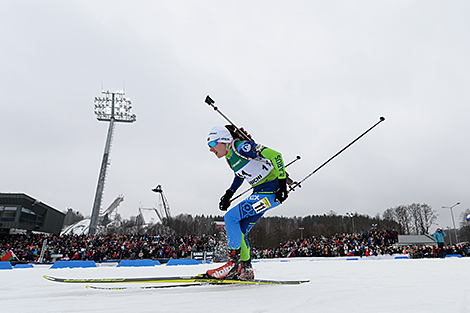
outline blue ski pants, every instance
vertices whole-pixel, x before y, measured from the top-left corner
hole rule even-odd
[[[275,201],[275,193],[254,193],[232,208],[226,213],[224,218],[227,235],[227,241],[229,249],[242,249],[241,254],[242,261],[249,259],[249,245],[247,239],[247,235],[259,219],[263,216],[265,212],[278,206],[280,204]]]

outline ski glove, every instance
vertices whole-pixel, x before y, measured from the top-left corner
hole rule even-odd
[[[275,195],[275,201],[276,201],[280,204],[286,200],[288,196],[287,186],[286,179],[278,179],[279,184],[279,188],[276,192]]]
[[[225,211],[229,208],[230,204],[230,200],[234,193],[232,190],[228,189],[225,193],[221,198],[219,204],[219,208],[221,211]]]

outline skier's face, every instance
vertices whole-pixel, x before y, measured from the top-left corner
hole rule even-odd
[[[212,147],[210,147],[210,152],[213,152],[219,159],[225,156],[227,152],[226,149],[226,147],[224,143],[218,142],[216,146]]]

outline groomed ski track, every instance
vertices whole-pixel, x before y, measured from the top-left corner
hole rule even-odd
[[[95,268],[49,269],[50,266],[37,265],[33,268],[1,270],[0,302],[4,312],[127,312],[206,312],[211,311],[238,312],[369,312],[470,312],[468,274],[470,258],[425,259],[417,260],[385,258],[324,258],[320,259],[297,258],[293,259],[264,260],[254,264],[256,278],[279,280],[312,280],[307,284],[292,286],[264,286],[214,285],[199,287],[148,289],[135,288],[124,290],[99,290],[86,288],[84,284],[66,284],[47,281],[42,275],[73,278],[187,276],[198,275],[216,264],[183,266],[164,266],[132,268],[108,266]],[[138,287],[151,284],[117,284],[116,285]],[[101,283],[100,286],[114,286]]]

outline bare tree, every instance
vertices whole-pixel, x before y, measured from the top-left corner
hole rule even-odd
[[[425,204],[420,204],[414,203],[410,205],[401,205],[394,208],[387,209],[383,214],[383,219],[395,222],[399,224],[400,229],[400,233],[405,234],[427,234],[430,228],[437,218],[436,211],[432,209],[429,205]]]
[[[433,225],[436,220],[438,215],[436,215],[436,210],[433,210],[429,205],[425,204],[417,204],[420,208],[419,223],[418,222],[419,230],[418,234],[428,234],[429,232],[429,228]]]
[[[429,231],[429,229],[436,220],[437,218],[436,211],[432,209],[429,205],[425,204],[414,203],[404,207],[408,210],[409,216],[409,227],[412,234],[418,234],[416,235],[427,234]]]
[[[401,205],[394,208],[394,213],[393,211],[396,220],[402,227],[403,234],[410,234],[410,216],[409,211],[406,206],[402,205]]]
[[[408,213],[410,219],[409,220],[410,226],[409,224],[410,234],[419,234],[420,226],[421,213],[421,209],[419,205],[418,205],[414,203],[412,204],[404,207],[407,209]]]

